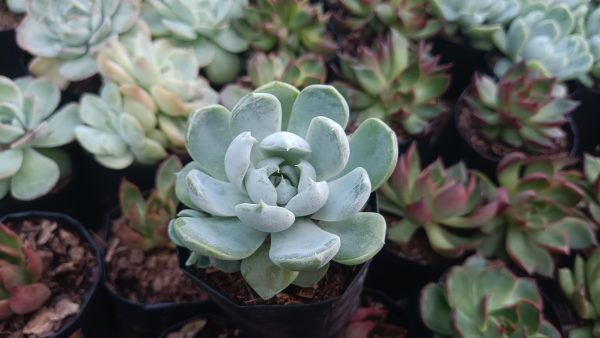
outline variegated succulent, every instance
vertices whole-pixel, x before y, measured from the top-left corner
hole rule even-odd
[[[163,0],[149,0],[142,3],[142,17],[148,23],[153,36],[160,38],[166,38],[179,46],[192,48],[195,52],[200,64],[204,68],[206,75],[211,82],[218,84],[222,84],[232,81],[240,71],[241,62],[238,54],[248,49],[248,43],[238,35],[231,26],[231,21],[242,16],[242,8],[248,4],[248,0],[181,0],[177,1]]]
[[[65,87],[70,81],[77,81],[85,79],[97,73],[96,57],[99,49],[122,33],[128,30],[138,18],[140,10],[140,0],[27,0],[27,13],[17,30],[17,41],[19,46],[35,56],[29,66],[30,71],[35,75],[48,77],[61,87]]]
[[[347,265],[361,264],[375,255],[383,245],[386,227],[384,218],[377,213],[361,211],[372,191],[378,188],[392,173],[397,157],[397,139],[388,126],[378,119],[365,120],[349,138],[344,132],[349,116],[347,103],[335,88],[325,85],[310,85],[300,92],[288,84],[273,82],[242,98],[232,111],[217,105],[198,110],[190,118],[186,144],[193,161],[179,173],[176,189],[179,200],[192,209],[182,210],[170,226],[171,238],[179,245],[188,247],[193,253],[188,263],[201,266],[212,265],[227,272],[240,271],[245,280],[262,298],[269,299],[292,283],[302,286],[312,286],[324,276],[331,261]]]
[[[383,184],[378,191],[380,199],[380,209],[403,219],[392,224],[388,232],[388,239],[403,246],[410,241],[416,231],[421,229],[425,230],[430,245],[435,252],[448,257],[457,257],[463,255],[465,250],[477,248],[484,237],[481,228],[494,221],[496,216],[506,205],[506,192],[502,189],[494,192],[493,185],[481,174],[467,170],[462,162],[446,169],[439,159],[422,170],[414,143],[406,153],[400,156],[395,170],[389,181]]]
[[[450,76],[447,71],[448,66],[440,64],[439,56],[431,56],[429,45],[421,44],[416,48],[412,48],[407,39],[395,30],[391,30],[387,35],[375,41],[373,49],[363,45],[359,46],[356,55],[341,52],[340,57],[341,80],[332,83],[348,100],[354,119],[358,123],[370,117],[380,118],[404,133],[412,136],[426,132],[430,126],[430,122],[440,115],[445,110],[438,99],[449,86]]]
[[[77,107],[74,103],[66,105],[57,110],[61,98],[60,89],[47,79],[27,77],[19,78],[13,81],[0,75],[0,199],[10,193],[15,198],[21,200],[32,200],[48,193],[53,189],[60,179],[70,173],[70,161],[68,155],[57,148],[74,140],[74,127],[80,123],[77,113]]]

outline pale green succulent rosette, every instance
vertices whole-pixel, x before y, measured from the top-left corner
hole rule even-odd
[[[19,46],[35,56],[29,67],[30,71],[37,76],[43,76],[51,79],[62,88],[66,87],[70,81],[77,81],[85,79],[97,73],[96,58],[97,53],[104,45],[132,27],[139,15],[140,9],[140,0],[27,0],[27,13],[17,30],[17,41]]]
[[[585,32],[587,41],[594,59],[594,63],[591,70],[589,74],[592,78],[588,76],[581,79],[583,83],[589,86],[593,85],[594,81],[600,81],[600,6],[594,10],[590,12],[587,18],[585,25]]]
[[[168,39],[179,46],[192,48],[195,52],[201,67],[204,67],[207,76],[210,81],[217,84],[224,84],[235,79],[241,68],[241,61],[238,54],[248,49],[249,44],[237,34],[230,25],[230,21],[242,17],[243,13],[243,7],[247,5],[247,0],[148,0],[142,4],[142,16],[149,26],[153,36]]]
[[[264,299],[270,298],[290,285],[312,286],[324,276],[331,261],[347,265],[361,264],[375,255],[384,244],[386,225],[382,216],[372,212],[360,212],[370,196],[391,174],[398,156],[397,140],[392,130],[379,119],[366,119],[350,137],[344,131],[349,119],[348,105],[337,90],[328,85],[311,85],[300,91],[286,83],[272,82],[241,99],[232,111],[217,105],[198,110],[190,118],[186,142],[188,152],[194,160],[179,173],[176,190],[179,199],[191,209],[184,210],[171,222],[170,232],[172,240],[194,252],[187,264],[203,266],[212,265],[226,272],[241,270],[242,275],[251,287]]]
[[[67,174],[70,170],[70,163],[67,156],[56,148],[73,141],[73,128],[79,123],[76,104],[69,104],[56,111],[58,105],[60,101],[60,90],[47,79],[37,79],[26,77],[13,80],[0,76],[0,199],[6,196],[9,192],[15,199],[24,200],[32,200],[48,193],[56,184],[61,176]]]

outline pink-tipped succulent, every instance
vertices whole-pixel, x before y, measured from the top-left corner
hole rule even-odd
[[[401,156],[391,179],[379,189],[380,197],[380,208],[384,211],[402,217],[402,221],[393,223],[388,232],[388,239],[399,244],[407,244],[417,230],[424,229],[433,250],[442,255],[449,257],[461,256],[466,250],[477,248],[484,237],[482,228],[494,220],[495,216],[506,206],[506,192],[502,189],[493,192],[493,186],[483,175],[472,171],[468,171],[462,162],[446,169],[439,159],[422,170],[419,157],[413,144],[407,152]]]
[[[403,328],[387,322],[388,314],[388,309],[381,304],[377,303],[374,303],[367,307],[361,307],[356,310],[342,333],[336,338],[359,338],[382,337],[396,337],[401,338],[407,336],[407,331]]]
[[[125,179],[120,183],[119,198],[122,217],[114,222],[113,231],[122,243],[128,247],[148,250],[157,247],[172,245],[168,236],[168,226],[170,219],[175,216],[178,201],[175,195],[175,187],[176,173],[183,167],[177,156],[171,156],[161,163],[155,179],[155,188],[146,200],[138,187]]]
[[[548,157],[528,158],[522,153],[510,153],[498,164],[497,175],[500,186],[507,190],[510,205],[500,217],[500,222],[490,223],[483,228],[489,235],[479,250],[488,256],[493,255],[509,258],[518,266],[530,274],[536,273],[551,277],[555,271],[554,254],[568,255],[570,251],[587,248],[597,244],[594,232],[595,226],[578,208],[584,197],[584,192],[576,183],[582,178],[579,172],[566,168],[574,162],[567,158],[552,158]]]
[[[33,250],[25,246],[19,236],[5,225],[0,223],[0,321],[4,320],[15,314],[26,314],[34,311],[38,309],[47,301],[51,294],[50,289],[44,284],[39,282],[43,273],[43,264],[39,255]]]

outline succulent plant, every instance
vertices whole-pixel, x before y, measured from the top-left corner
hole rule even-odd
[[[26,314],[34,311],[41,307],[48,299],[51,294],[50,288],[39,281],[43,273],[43,263],[38,253],[24,245],[19,236],[5,225],[0,222],[0,320],[5,320],[14,314]]]
[[[405,337],[407,333],[405,329],[387,322],[388,314],[388,309],[382,304],[373,302],[368,306],[358,308],[351,317],[349,322],[340,335],[336,336],[338,338],[359,338],[382,337]]]
[[[513,63],[524,61],[536,65],[538,69],[543,70],[546,76],[554,77],[561,81],[575,79],[585,75],[592,68],[593,58],[588,44],[584,36],[574,33],[577,24],[576,19],[570,9],[564,5],[552,6],[544,2],[536,2],[524,10],[510,25],[507,30],[498,31],[494,36],[494,43],[508,59],[499,61],[495,67],[496,73],[502,73]]]
[[[561,268],[558,275],[561,288],[565,296],[575,310],[578,316],[586,321],[585,325],[570,330],[569,335],[570,338],[592,338],[600,336],[600,290],[598,287],[600,279],[600,251],[596,250],[591,254],[587,260],[578,255],[575,260],[573,270],[566,268]]]
[[[401,245],[408,243],[416,231],[424,228],[433,251],[448,257],[460,257],[467,249],[476,249],[485,235],[480,229],[492,220],[506,205],[506,193],[502,188],[492,195],[493,185],[479,173],[468,171],[462,162],[446,169],[439,158],[422,171],[419,156],[413,143],[407,152],[400,156],[396,168],[389,181],[383,184],[379,189],[380,209],[402,218],[401,222],[393,222],[388,232],[388,239]]]
[[[6,0],[6,5],[11,12],[15,13],[22,14],[26,12],[26,0]]]
[[[501,216],[501,222],[491,223],[483,229],[489,235],[479,248],[486,256],[495,255],[509,259],[529,274],[536,273],[550,277],[554,274],[555,266],[552,254],[569,254],[570,250],[583,249],[597,244],[594,232],[595,226],[577,208],[585,193],[575,184],[581,179],[579,171],[565,169],[573,160],[566,158],[554,158],[546,157],[528,158],[522,153],[515,152],[504,157],[498,165],[497,176],[500,186],[507,190],[510,204]]]
[[[584,156],[584,174],[585,180],[580,181],[580,185],[586,193],[585,203],[587,204],[587,208],[592,218],[596,223],[600,224],[600,158],[599,158],[586,154]]]
[[[321,4],[312,4],[307,0],[258,0],[243,9],[243,17],[232,22],[233,26],[241,37],[248,41],[252,48],[266,52],[273,51],[285,51],[297,56],[308,51],[323,55],[329,54],[335,51],[337,47],[327,30],[326,25],[329,19],[329,14],[325,14]]]
[[[119,190],[119,202],[122,216],[113,222],[113,231],[122,243],[128,247],[148,250],[158,247],[167,247],[172,245],[168,235],[168,225],[171,218],[175,217],[178,200],[175,195],[175,187],[176,173],[182,169],[181,161],[175,156],[171,156],[160,163],[155,179],[155,187],[146,200],[138,187],[125,179],[122,180]]]
[[[72,141],[74,137],[74,128],[79,123],[76,104],[68,104],[56,111],[60,98],[60,91],[50,80],[39,78],[25,77],[14,80],[0,76],[0,200],[10,192],[13,197],[20,200],[31,200],[46,194],[56,185],[60,178],[70,172],[70,162],[68,156],[57,148]]]
[[[374,42],[375,50],[362,45],[357,50],[357,55],[340,54],[340,68],[342,81],[332,83],[348,100],[354,119],[358,123],[370,117],[377,117],[398,128],[408,135],[416,135],[427,131],[430,122],[441,114],[444,110],[438,99],[449,86],[450,76],[447,72],[448,66],[439,64],[439,56],[432,56],[428,45],[420,44],[417,49],[412,49],[407,40],[395,30],[391,30],[385,37],[381,37]]]
[[[516,276],[507,269],[501,261],[487,261],[478,255],[470,257],[463,265],[452,267],[442,280],[441,285],[430,283],[421,291],[420,312],[425,325],[439,337],[467,337],[471,338],[498,337],[508,338],[515,337],[559,338],[561,333],[543,316],[543,300],[536,284],[533,280]]]
[[[140,0],[28,0],[27,14],[19,26],[16,33],[19,46],[35,56],[29,67],[30,71],[37,76],[44,76],[50,78],[61,87],[65,87],[71,81],[83,80],[97,73],[96,55],[99,49],[122,33],[128,30],[137,20],[140,10]]]
[[[166,135],[169,141],[169,146],[173,149],[183,149],[185,128],[188,115],[194,110],[218,102],[218,95],[209,85],[207,80],[199,76],[199,63],[193,50],[189,48],[174,47],[172,43],[164,39],[152,41],[150,32],[147,26],[141,20],[134,28],[118,40],[111,41],[98,54],[98,66],[100,74],[107,80],[118,84],[122,90],[140,90],[145,92],[144,100],[151,98],[156,108],[159,129]],[[138,102],[145,105],[151,102]]]
[[[596,9],[590,12],[585,23],[585,32],[588,43],[592,54],[594,59],[594,63],[590,72],[591,76],[595,79],[588,79],[587,81],[583,81],[588,85],[592,85],[594,81],[599,81],[600,77],[600,7],[597,7]]]
[[[463,34],[474,47],[479,49],[488,50],[492,49],[494,45],[492,39],[494,35],[501,31],[520,13],[522,6],[522,1],[518,0],[432,0],[431,2],[435,13],[448,24],[446,28],[448,34],[452,35],[459,31]]]
[[[194,50],[200,63],[200,67],[206,67],[205,71],[208,78],[213,83],[222,84],[232,81],[240,71],[240,59],[238,54],[248,49],[248,43],[237,34],[230,24],[232,20],[242,17],[242,7],[247,6],[248,0],[182,0],[178,1],[162,0],[149,0],[142,3],[142,16],[149,26],[154,37],[167,38],[178,46],[189,47]]]
[[[580,104],[576,101],[568,99],[563,86],[557,83],[556,79],[539,75],[523,62],[512,65],[497,81],[486,75],[475,76],[471,89],[464,97],[467,108],[472,115],[477,134],[488,141],[504,144],[509,148],[523,150],[533,154],[551,151],[561,146],[561,141],[565,147],[566,134],[560,127],[568,122],[568,115]]]
[[[349,137],[343,132],[350,116],[347,103],[335,88],[325,85],[311,85],[300,91],[286,83],[272,82],[241,99],[231,112],[224,107],[215,105],[198,110],[190,118],[186,142],[188,151],[193,160],[178,175],[176,190],[179,200],[192,209],[182,210],[170,226],[171,238],[179,245],[187,247],[193,254],[187,264],[209,264],[228,272],[239,270],[246,281],[262,298],[269,299],[291,284],[310,287],[323,277],[332,261],[347,265],[361,264],[375,255],[383,247],[386,225],[382,216],[372,212],[361,212],[371,193],[391,175],[397,158],[397,139],[387,125],[376,119],[367,120]]]

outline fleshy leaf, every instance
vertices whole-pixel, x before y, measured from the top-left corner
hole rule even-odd
[[[328,182],[329,188],[329,198],[323,207],[312,216],[314,219],[326,221],[340,221],[352,217],[362,209],[367,201],[371,192],[371,185],[366,171],[360,166],[344,176],[334,181]]]
[[[289,286],[298,276],[298,272],[286,270],[274,264],[269,257],[269,246],[265,243],[251,256],[243,260],[241,264],[241,274],[248,283],[257,294],[264,299],[269,299]]]

